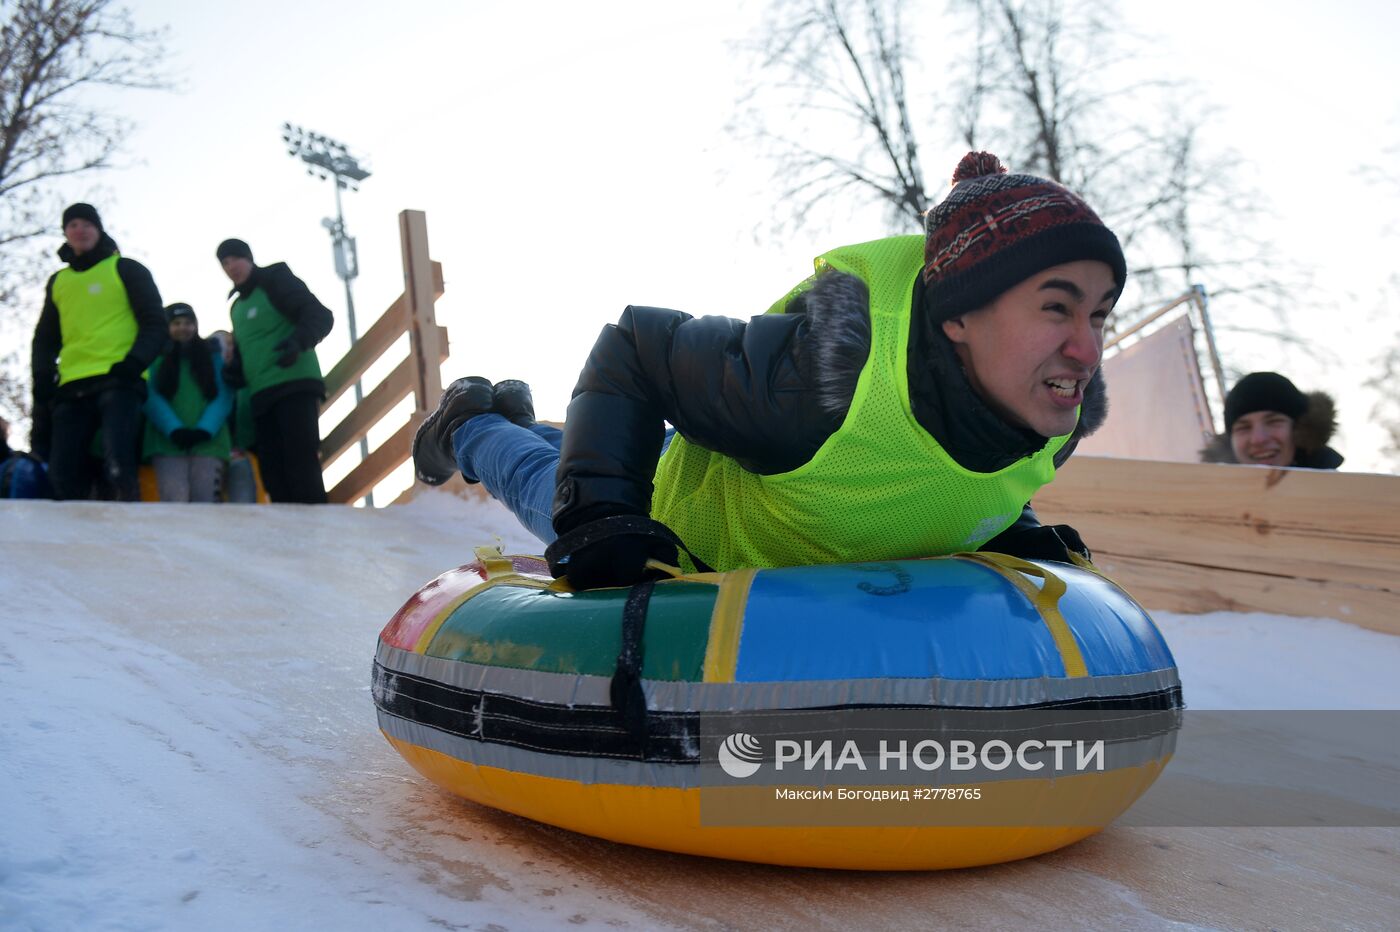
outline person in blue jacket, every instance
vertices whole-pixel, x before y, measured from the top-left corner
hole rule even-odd
[[[223,378],[223,357],[218,345],[199,337],[197,316],[189,304],[177,303],[166,308],[171,342],[151,366],[148,375],[150,390],[144,408],[147,421],[144,449],[154,468],[161,502],[217,502],[221,498],[224,475],[230,455],[230,438],[227,424],[234,396]]]
[[[54,497],[45,466],[37,457],[25,452],[13,450],[8,443],[8,423],[0,417],[0,499],[48,499]]]

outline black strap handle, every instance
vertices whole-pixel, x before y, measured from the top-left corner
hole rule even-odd
[[[622,726],[639,744],[639,750],[644,752],[647,729],[647,704],[641,674],[644,657],[643,641],[647,611],[655,584],[654,580],[646,580],[632,587],[625,603],[622,617],[621,644],[613,677],[610,684],[610,700],[613,707],[620,715]]]
[[[688,555],[699,572],[714,572],[704,561],[700,560],[669,527],[646,516],[638,515],[615,515],[586,523],[560,536],[546,548],[545,553],[551,572],[556,578],[565,575],[567,568],[564,562],[570,554],[596,542],[620,535],[647,535],[669,542]]]

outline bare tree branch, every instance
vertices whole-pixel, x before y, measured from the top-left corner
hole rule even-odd
[[[40,272],[31,241],[54,230],[57,208],[54,182],[110,167],[131,127],[127,121],[86,95],[95,88],[150,89],[169,87],[161,66],[164,55],[161,34],[137,29],[129,12],[113,6],[111,0],[0,0],[0,322],[16,317],[15,292],[36,282]]]
[[[1266,199],[1241,181],[1239,156],[1227,150],[1209,150],[1203,141],[1212,112],[1200,105],[1201,91],[1173,78],[1143,75],[1143,41],[1123,29],[1110,0],[951,0],[943,24],[963,23],[961,42],[946,45],[952,80],[939,83],[943,120],[920,126],[925,135],[996,152],[1011,169],[1052,178],[1081,193],[1121,238],[1131,271],[1130,296],[1119,306],[1119,325],[1198,282],[1210,288],[1218,323],[1229,325],[1257,307],[1280,322],[1273,336],[1284,340],[1286,315],[1309,285],[1307,270],[1285,266],[1260,230],[1267,229]],[[914,229],[928,200],[919,162],[912,89],[905,80],[907,37],[901,0],[774,0],[762,45],[762,78],[748,99],[746,135],[774,160],[777,199],[801,220],[824,202],[838,198],[882,203],[897,229]]]
[[[774,177],[784,201],[792,206],[791,219],[795,226],[804,222],[811,207],[840,191],[854,188],[888,207],[893,221],[901,227],[919,229],[927,200],[905,80],[906,46],[899,0],[777,0],[761,38],[751,48],[769,77],[762,88],[750,95],[730,131],[768,154],[775,166]],[[779,133],[768,130],[775,96],[790,114],[801,116],[831,115],[829,122],[800,119]],[[806,142],[809,135],[830,139],[829,126],[841,127],[850,143],[826,152],[817,152]]]

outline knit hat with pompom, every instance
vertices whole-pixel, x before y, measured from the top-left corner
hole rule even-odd
[[[1099,260],[1109,265],[1120,291],[1126,279],[1126,262],[1116,236],[1080,197],[1056,182],[1030,175],[1009,173],[996,156],[987,152],[969,152],[959,163],[952,178],[953,189],[941,203],[927,212],[923,280],[926,286],[928,304],[937,320],[946,320],[988,305],[998,296],[1043,269],[1077,260]]]

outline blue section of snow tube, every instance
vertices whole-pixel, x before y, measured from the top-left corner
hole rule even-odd
[[[1090,573],[1044,564],[1063,577],[1074,577],[1060,601],[1061,612],[1072,629],[1090,676],[1126,675],[1175,667],[1174,659],[1164,639],[1146,612],[1120,589],[1107,581]]]
[[[955,559],[787,568],[759,571],[753,582],[744,619],[735,680],[741,682],[937,677],[961,680],[1002,680],[1066,676],[1063,663],[1044,619],[1013,584],[990,567]],[[1174,668],[1170,651],[1146,614],[1120,590],[1091,573],[1064,565],[1044,564],[1070,584],[1059,608],[1080,647],[1089,676],[1125,675]]]

